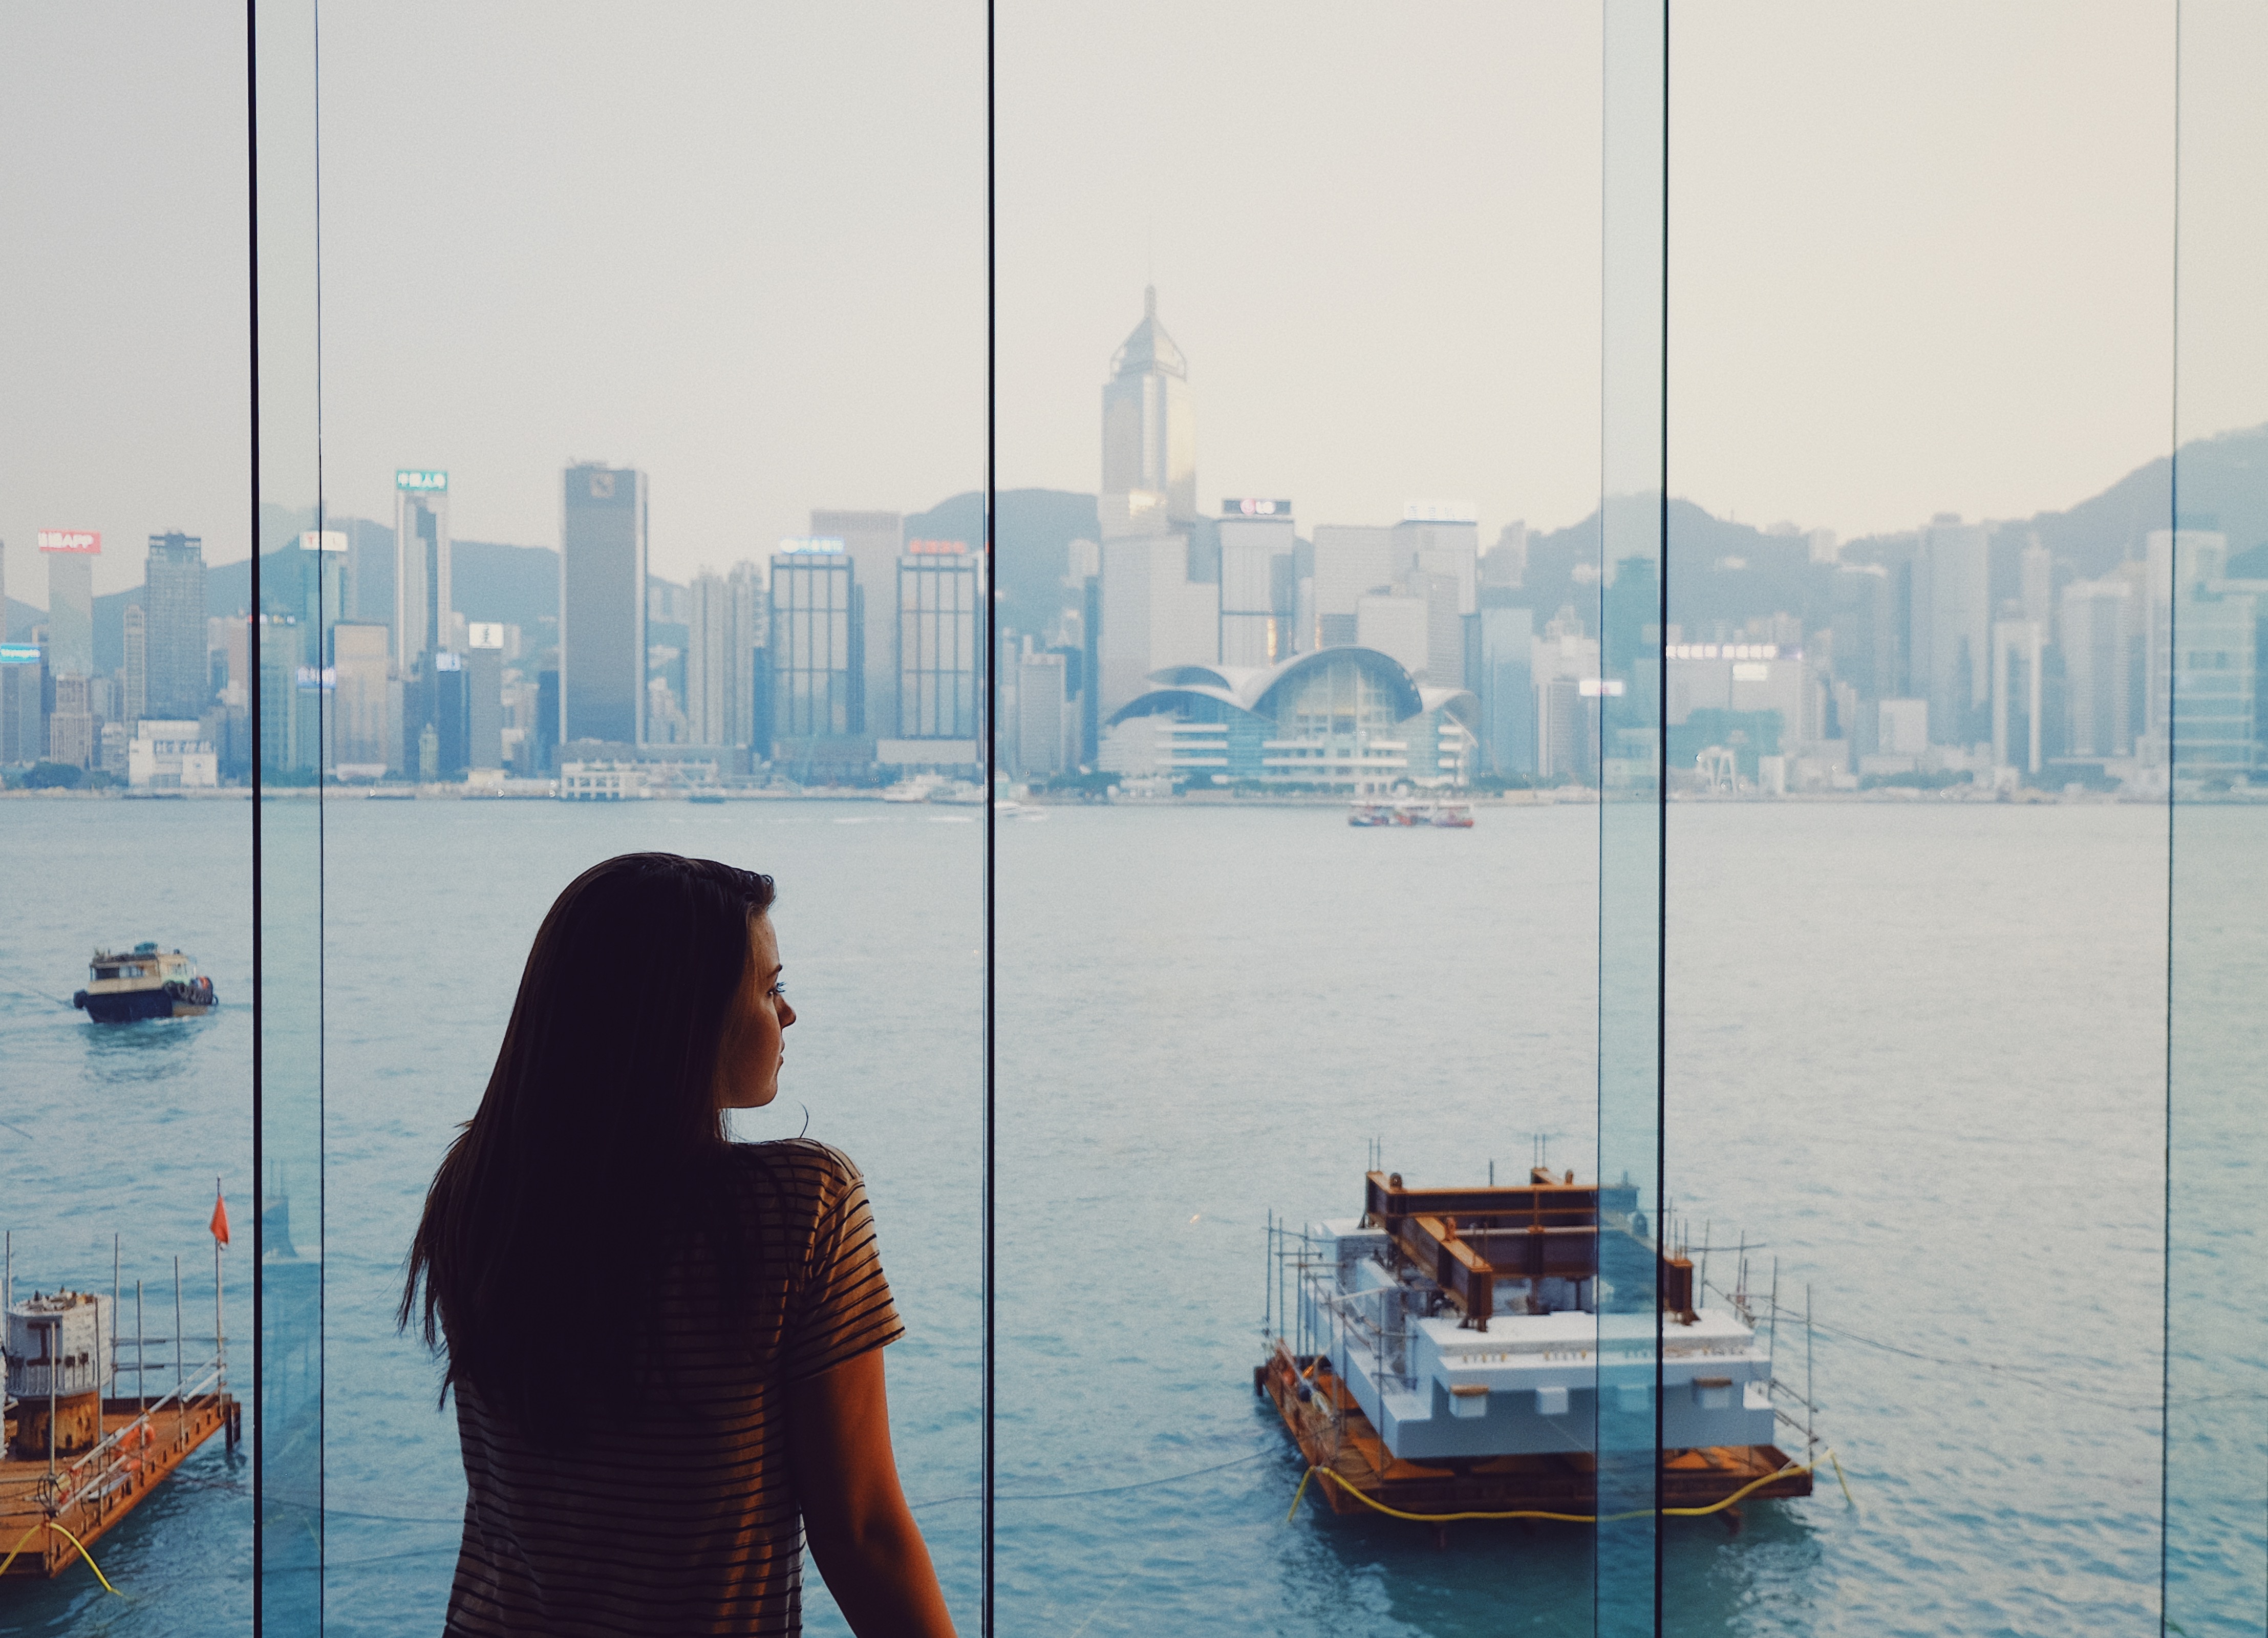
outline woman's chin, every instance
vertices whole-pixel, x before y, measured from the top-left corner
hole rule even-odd
[[[777,1098],[778,1088],[776,1081],[771,1084],[751,1091],[740,1091],[721,1103],[720,1107],[726,1109],[748,1110],[762,1108],[770,1105]]]

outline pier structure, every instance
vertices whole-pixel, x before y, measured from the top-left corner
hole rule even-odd
[[[212,1337],[192,1339],[187,1334],[176,1258],[172,1330],[154,1333],[145,1326],[143,1282],[135,1281],[131,1329],[123,1321],[115,1271],[112,1295],[65,1288],[15,1300],[11,1235],[5,1290],[5,1392],[0,1395],[0,1579],[55,1576],[81,1557],[94,1564],[90,1549],[188,1457],[217,1434],[233,1449],[241,1438],[241,1405],[229,1391],[221,1287],[216,1280]],[[152,1375],[166,1384],[154,1398],[147,1391]],[[133,1394],[119,1392],[123,1375],[135,1377]]]

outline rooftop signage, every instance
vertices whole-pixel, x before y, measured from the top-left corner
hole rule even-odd
[[[349,538],[343,531],[303,531],[299,536],[299,546],[304,550],[318,552],[344,553],[349,550]]]
[[[302,690],[317,692],[335,690],[336,683],[336,671],[335,667],[318,668],[303,665],[297,668],[296,680],[298,688]]]
[[[40,646],[32,643],[0,643],[0,665],[36,664],[40,660]]]
[[[956,539],[909,539],[905,544],[904,550],[907,555],[924,556],[958,556],[968,555],[970,550],[968,542]]]
[[[841,554],[845,550],[844,539],[837,536],[788,536],[780,541],[778,550],[782,554],[799,555]]]
[[[1290,517],[1292,513],[1292,500],[1286,498],[1226,498],[1220,505],[1223,516]]]
[[[468,647],[474,649],[502,649],[505,645],[504,623],[500,623],[470,622],[468,625]]]
[[[43,529],[37,530],[37,549],[43,552],[69,553],[95,555],[100,552],[100,533],[97,531],[69,529]]]
[[[1768,660],[1801,659],[1801,651],[1772,645],[1748,644],[1673,644],[1667,646],[1666,656],[1671,660]]]
[[[397,491],[446,492],[448,486],[448,474],[444,470],[397,469],[394,476]]]
[[[1579,696],[1588,697],[1619,697],[1625,694],[1625,681],[1619,678],[1581,678],[1579,683]]]
[[[1403,522],[1460,524],[1478,524],[1477,507],[1469,501],[1414,500],[1404,504]]]

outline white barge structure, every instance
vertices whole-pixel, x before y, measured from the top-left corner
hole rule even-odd
[[[1740,1293],[1728,1307],[1700,1309],[1692,1261],[1650,1240],[1634,1187],[1580,1184],[1537,1166],[1524,1185],[1412,1189],[1398,1173],[1368,1173],[1363,1214],[1278,1232],[1264,1359],[1254,1374],[1307,1461],[1309,1481],[1336,1514],[1375,1511],[1424,1522],[1489,1516],[1596,1522],[1600,1429],[1641,1463],[1660,1440],[1654,1508],[1666,1516],[1720,1514],[1737,1529],[1741,1502],[1811,1494],[1813,1430],[1778,1402],[1809,1409],[1809,1396],[1774,1382],[1771,1347]],[[1793,1459],[1775,1442],[1778,1422],[1800,1435],[1803,1457]],[[1618,1418],[1632,1436],[1612,1436]]]

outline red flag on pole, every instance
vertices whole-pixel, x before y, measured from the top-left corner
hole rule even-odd
[[[208,1228],[220,1246],[226,1246],[230,1242],[230,1230],[225,1199],[221,1192],[217,1179],[216,1205]]]

